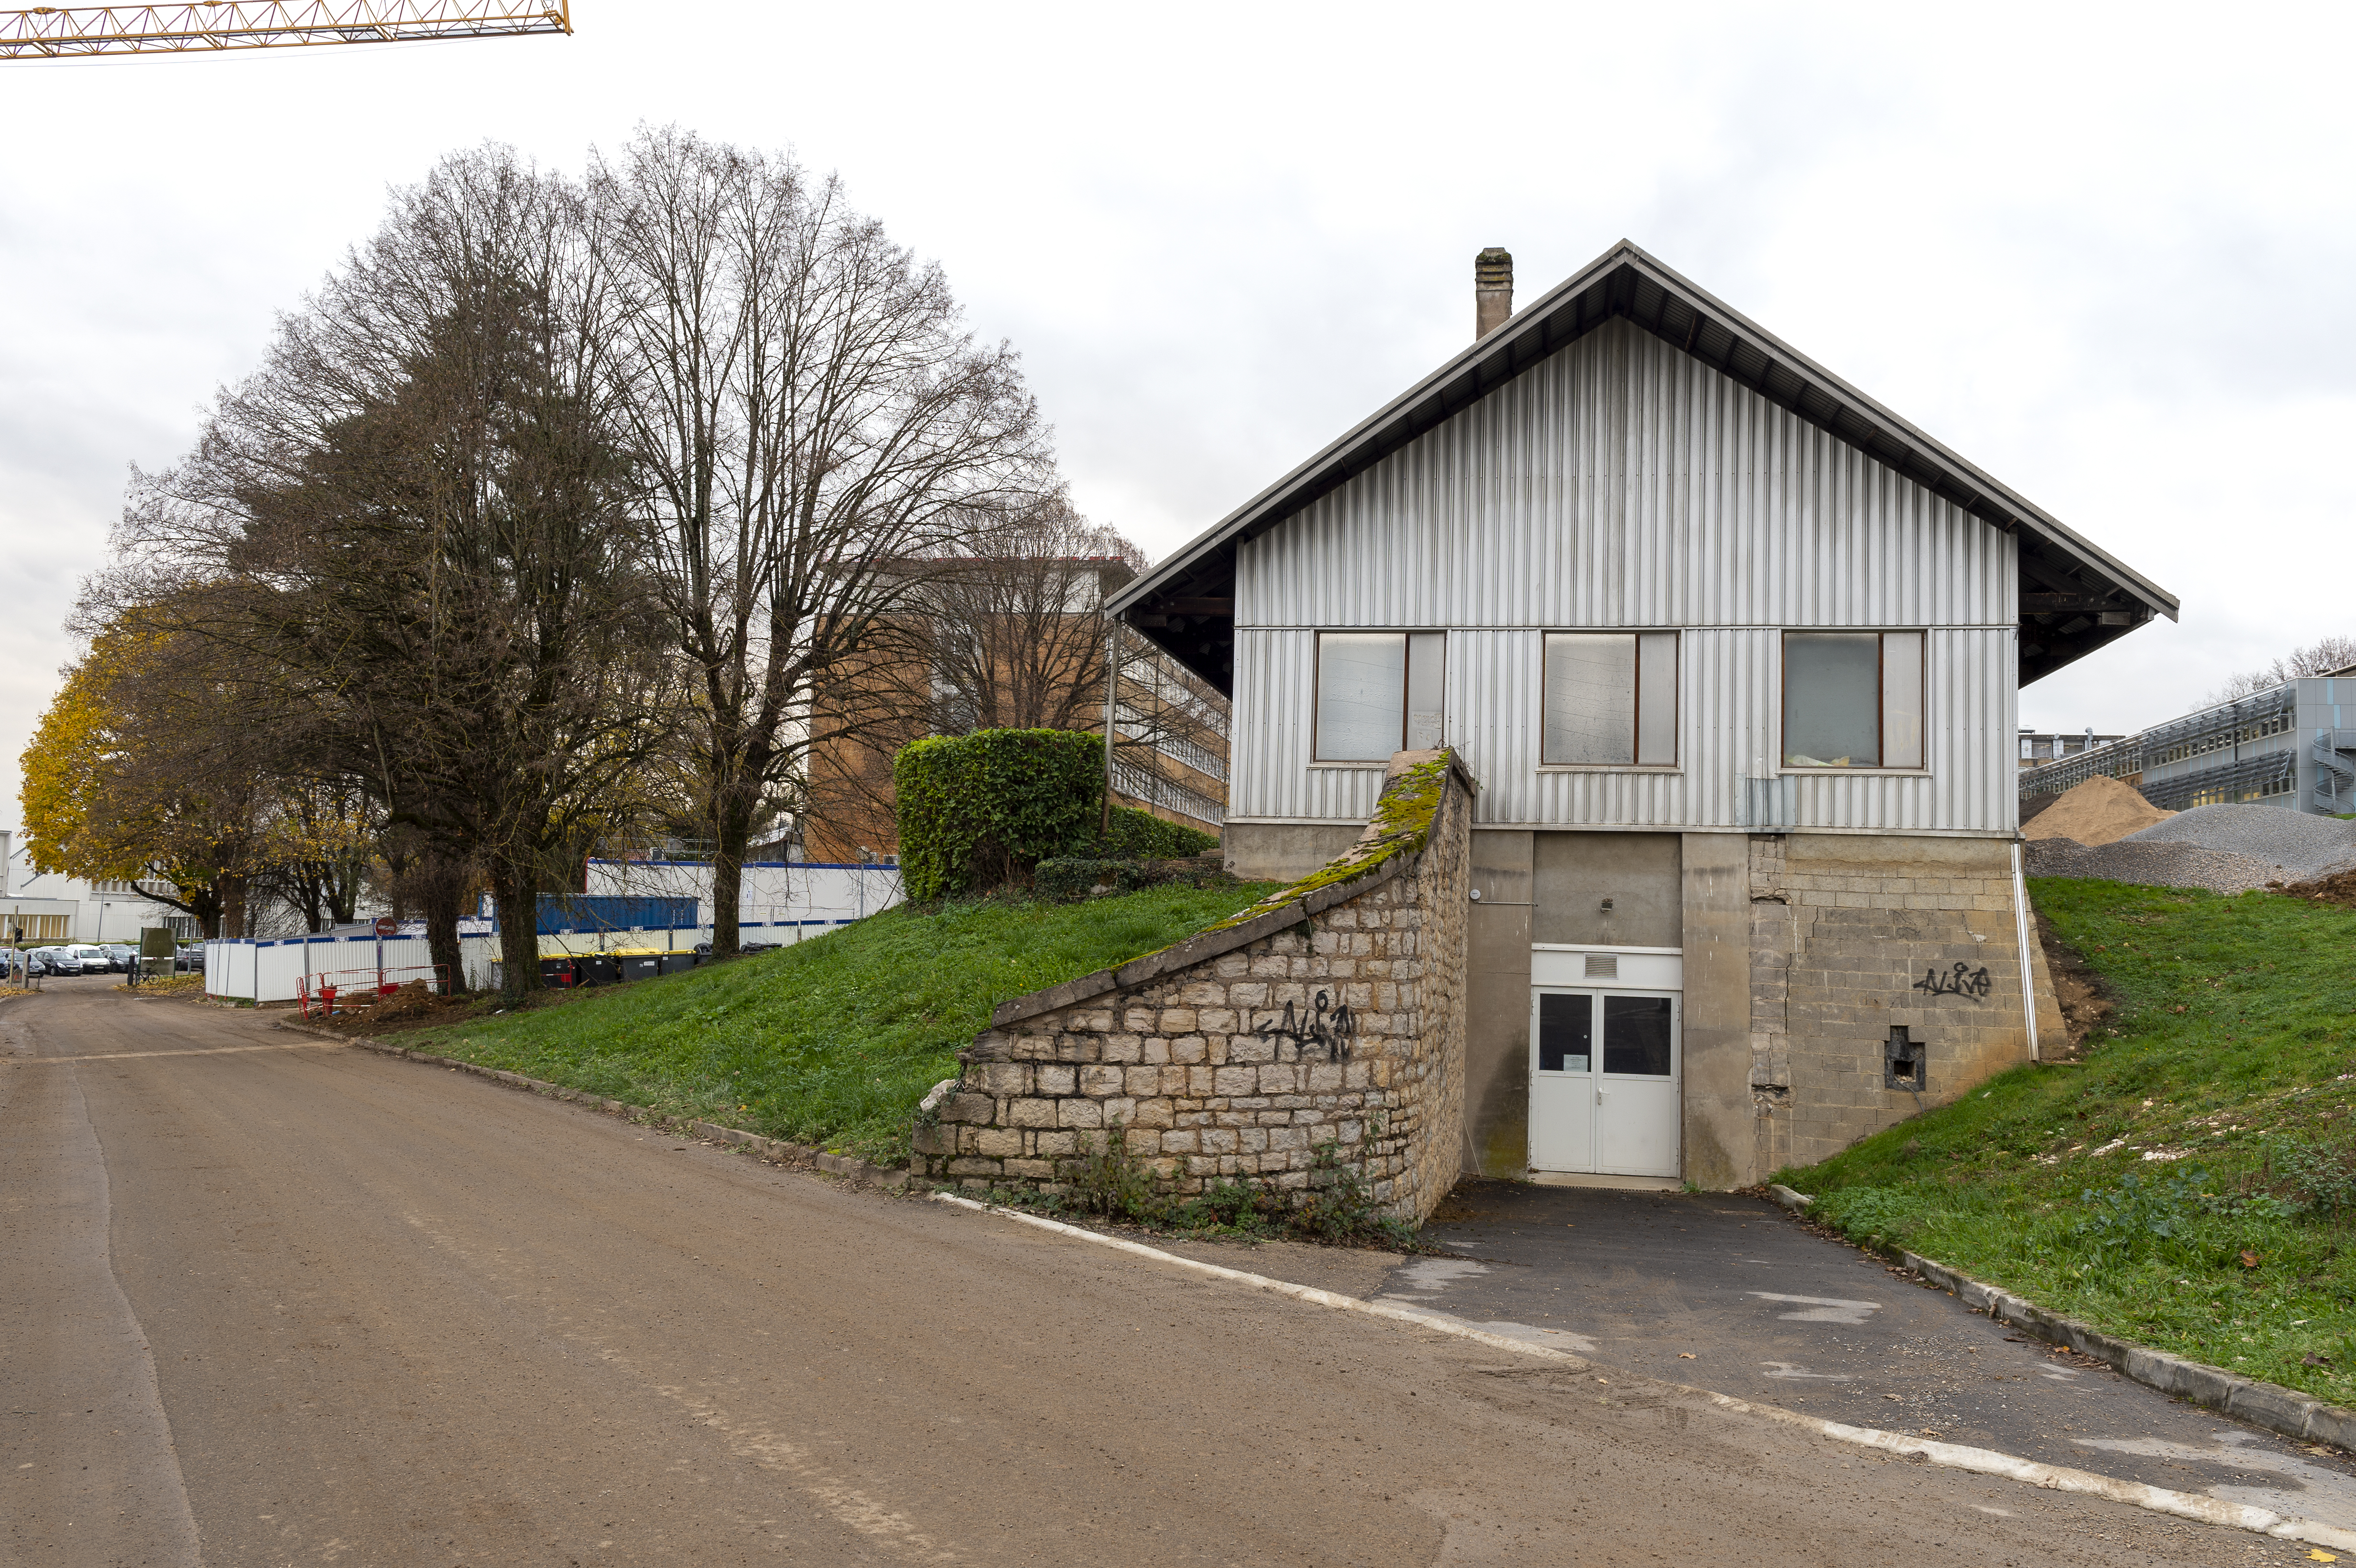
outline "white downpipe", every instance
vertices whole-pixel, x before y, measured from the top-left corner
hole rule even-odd
[[[2011,844],[2011,869],[2025,1021],[2031,1061],[2041,1060],[2034,994],[2035,970],[2032,959],[2030,926],[2022,866],[2021,843],[2017,839]]]

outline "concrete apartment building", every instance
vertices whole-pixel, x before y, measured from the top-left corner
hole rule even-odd
[[[2098,734],[2090,729],[2083,732],[2044,732],[2023,730],[2019,732],[2019,764],[2023,769],[2038,767],[2054,760],[2081,755],[2126,738],[2118,734]]]
[[[2018,689],[2179,605],[2141,574],[1636,248],[1623,243],[1515,313],[1508,256],[1484,251],[1476,266],[1476,342],[1156,568],[1110,595],[1108,610],[1233,700],[1226,859],[1240,876],[1300,878],[1357,840],[1398,754],[1445,748],[1470,776],[1462,1060],[1430,1068],[1460,1074],[1463,1168],[1537,1179],[1737,1187],[1815,1158],[2033,1056],[2040,1028],[2058,1028],[2017,872]],[[1282,967],[1257,947],[1222,962]]]

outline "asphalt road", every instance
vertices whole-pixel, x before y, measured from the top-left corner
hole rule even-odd
[[[0,1561],[25,1564],[929,1563],[2200,1564],[2309,1562],[2305,1548],[1873,1455],[1727,1413],[1632,1374],[1602,1381],[1439,1334],[1312,1307],[948,1206],[857,1191],[467,1077],[278,1032],[255,1015],[123,996],[92,978],[0,1005]]]
[[[1461,1184],[1426,1233],[1457,1256],[1402,1260],[1376,1293],[1382,1298],[1655,1375],[1838,1421],[1928,1436],[2356,1529],[2356,1467],[2333,1450],[2300,1444],[2142,1387],[2098,1362],[2020,1334],[1852,1248],[1814,1232],[1770,1203],[1737,1196],[1579,1189],[1484,1181]]]

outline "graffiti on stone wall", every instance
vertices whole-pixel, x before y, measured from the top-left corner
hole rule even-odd
[[[1984,965],[1974,971],[1965,962],[1956,962],[1949,972],[1943,974],[1934,966],[1927,967],[1922,979],[1915,981],[1911,988],[1930,997],[1953,996],[1984,998],[1990,995],[1993,987],[1988,969]]]
[[[1294,1001],[1287,1000],[1280,1014],[1257,1026],[1254,1031],[1274,1043],[1280,1061],[1285,1042],[1290,1041],[1293,1050],[1292,1061],[1303,1060],[1311,1051],[1323,1051],[1327,1062],[1348,1061],[1356,1021],[1347,1002],[1332,1007],[1328,991],[1319,990],[1307,1010],[1297,1010]]]

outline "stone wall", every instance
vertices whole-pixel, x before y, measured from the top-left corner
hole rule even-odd
[[[1288,1191],[1308,1188],[1317,1147],[1327,1143],[1390,1212],[1414,1221],[1427,1217],[1455,1180],[1464,1152],[1465,914],[1472,781],[1451,751],[1396,755],[1374,818],[1347,853],[1226,925],[1132,963],[1001,1005],[962,1058],[964,1072],[916,1130],[913,1176],[975,1189],[1058,1187],[1070,1161],[1118,1125],[1162,1192],[1193,1196],[1218,1179],[1257,1179]]]

